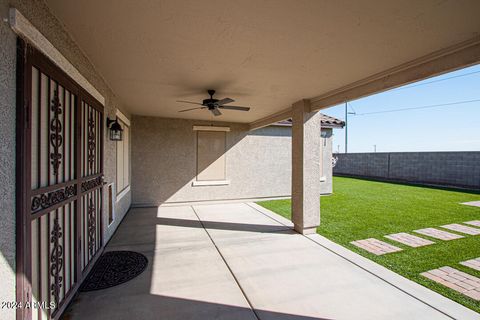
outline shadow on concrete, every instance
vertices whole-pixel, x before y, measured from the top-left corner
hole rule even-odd
[[[142,296],[142,300],[131,299],[131,302],[127,302],[123,297],[119,300],[130,306],[131,311],[123,310],[125,307],[116,307],[117,311],[112,309],[110,313],[102,312],[103,307],[99,307],[97,313],[100,316],[94,316],[82,317],[81,319],[95,320],[114,319],[118,320],[127,319],[132,319],[147,320],[154,319],[177,320],[210,320],[214,319],[219,320],[331,320],[328,318],[323,318],[283,313],[265,310],[253,310],[249,308],[201,301],[164,296],[152,295]],[[61,319],[67,320],[78,319],[79,317],[65,313]],[[116,290],[113,288],[105,290]],[[148,294],[148,287],[147,289],[145,293]],[[131,310],[136,308],[137,311]]]
[[[262,310],[253,310],[249,308],[193,300],[162,296],[152,296],[151,301],[147,301],[150,305],[154,304],[157,308],[162,310],[155,319],[229,319],[247,320],[249,319],[272,320],[330,320],[326,318],[313,317]]]
[[[264,233],[284,231],[291,231],[292,234],[298,234],[290,228],[285,226],[280,225],[274,226],[276,225],[253,224],[235,223],[212,221],[202,221],[203,225],[208,229],[226,230],[235,231],[255,232],[260,233]],[[203,226],[198,224],[198,221],[188,220],[183,219],[163,218],[157,218],[158,224],[164,225],[184,227],[193,228],[203,228]]]
[[[224,295],[232,294],[231,291],[222,292],[225,285],[225,277],[213,277],[207,270],[212,267],[211,261],[219,258],[203,227],[214,229],[254,232],[289,232],[296,234],[289,227],[270,225],[216,222],[199,220],[158,217],[158,208],[131,208],[107,246],[106,251],[121,250],[131,250],[144,254],[149,261],[146,270],[134,279],[120,285],[102,290],[79,293],[64,313],[60,319],[77,320],[131,319],[204,320],[221,319],[238,320],[327,320],[327,318],[315,317],[250,308],[233,279],[229,280],[230,288],[235,287],[237,295],[224,300]],[[160,232],[175,234],[171,247],[161,239],[159,243]],[[184,231],[176,229],[159,231],[158,226],[171,226],[185,228]],[[213,270],[220,265],[214,263]],[[166,289],[170,294],[162,294]],[[230,303],[218,303],[226,300]],[[222,261],[221,265],[228,272]],[[177,254],[183,257],[180,261]],[[185,268],[179,272],[177,268]],[[176,241],[186,241],[180,244]],[[211,252],[201,251],[206,249]],[[186,265],[184,259],[188,260]]]

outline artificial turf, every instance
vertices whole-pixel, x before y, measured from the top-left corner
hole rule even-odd
[[[459,264],[459,262],[480,257],[480,236],[465,235],[462,239],[444,241],[413,233],[413,230],[480,219],[480,207],[465,206],[459,203],[480,200],[480,192],[428,187],[380,182],[335,176],[333,181],[334,193],[329,196],[321,197],[321,224],[316,231],[321,235],[388,268],[393,271],[427,287],[480,313],[480,303],[455,291],[421,276],[420,273],[444,266],[450,266],[480,278],[480,272]],[[377,256],[350,244],[353,241],[372,237],[392,244],[403,249],[399,252]],[[412,248],[384,237],[386,234],[406,232],[434,241],[435,244],[417,248]],[[259,201],[258,204],[287,218],[291,219],[290,200]]]

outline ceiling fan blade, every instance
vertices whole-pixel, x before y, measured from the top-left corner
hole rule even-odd
[[[178,100],[175,102],[186,103],[200,105],[204,105],[201,103],[194,102],[188,101]]]
[[[230,98],[224,98],[226,99],[222,99],[216,102],[216,103],[218,106],[222,106],[222,105],[230,103],[236,101]]]
[[[178,111],[179,112],[184,112],[194,110],[207,108],[205,107],[198,107],[194,108],[186,109]]]
[[[216,108],[212,108],[214,109],[209,109],[213,114],[215,116],[220,116],[222,113]]]
[[[250,107],[233,106],[219,106],[219,108],[231,110],[244,111],[249,111],[250,109]]]

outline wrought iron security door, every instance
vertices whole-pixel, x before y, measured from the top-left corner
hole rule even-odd
[[[102,244],[103,128],[103,107],[68,76],[43,55],[19,39],[17,72],[18,80],[18,117],[17,131],[19,137],[17,154],[19,167],[18,178],[18,203],[17,218],[20,223],[17,229],[17,300],[24,304],[17,314],[19,319],[46,319],[57,318],[75,293],[88,270],[99,254]]]

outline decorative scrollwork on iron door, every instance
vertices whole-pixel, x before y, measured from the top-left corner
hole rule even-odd
[[[87,214],[88,212],[88,243],[88,247],[89,253],[92,257],[95,252],[95,248],[96,222],[96,210],[95,205],[92,198],[90,198],[88,209]]]
[[[86,192],[96,187],[101,185],[103,182],[103,176],[99,176],[99,177],[86,181],[82,182],[81,186],[81,190],[82,192]]]
[[[63,248],[61,244],[59,239],[63,237],[63,232],[58,220],[58,216],[55,216],[53,223],[53,229],[51,233],[50,241],[53,245],[51,252],[50,259],[50,275],[54,278],[54,282],[50,286],[50,290],[56,304],[57,306],[59,302],[60,293],[61,287],[62,289],[63,278],[60,273],[61,273],[63,266]]]
[[[95,153],[96,144],[95,139],[96,141],[95,122],[93,113],[94,112],[90,110],[89,114],[88,123],[88,163],[90,171],[91,172],[93,172],[93,168],[95,161],[96,156]]]
[[[77,190],[75,185],[70,185],[70,186],[50,192],[37,195],[32,198],[31,205],[31,210],[33,214],[41,210],[46,209],[52,206],[70,198],[75,196],[77,194]]]
[[[51,163],[53,171],[53,175],[58,179],[59,169],[62,160],[62,155],[59,150],[63,143],[62,128],[62,124],[60,120],[60,114],[62,114],[62,106],[60,102],[58,94],[58,90],[54,90],[54,95],[52,101],[51,110],[53,113],[53,117],[50,122],[50,133],[49,137],[50,143],[52,147],[50,154]]]

